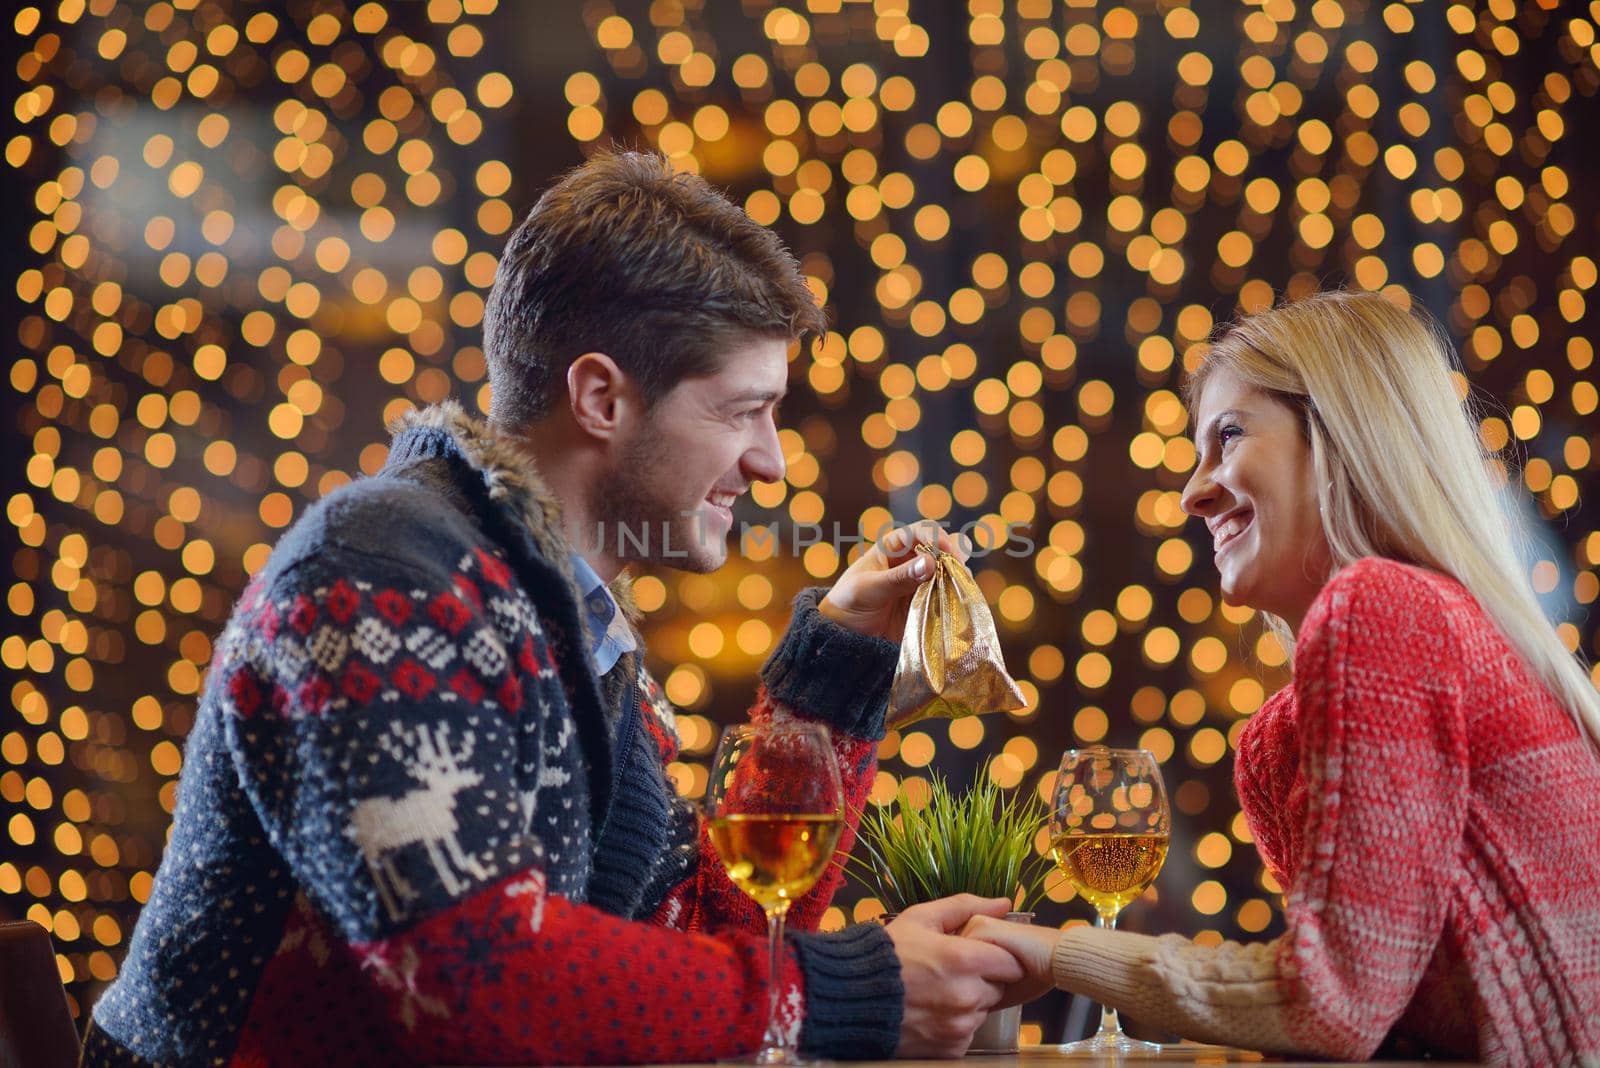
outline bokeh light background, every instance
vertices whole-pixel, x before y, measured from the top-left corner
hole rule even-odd
[[[1071,0],[672,0],[530,4],[63,0],[14,10],[6,230],[9,349],[4,422],[5,699],[0,711],[0,917],[30,917],[51,928],[76,1011],[113,976],[162,848],[196,694],[230,602],[307,503],[384,461],[387,419],[449,395],[486,407],[481,312],[505,235],[550,177],[609,143],[653,147],[713,181],[788,240],[836,329],[794,358],[785,483],[757,487],[740,518],[793,533],[798,523],[867,531],[917,516],[1027,531],[1038,551],[974,560],[1029,706],[1010,716],[920,725],[883,743],[877,798],[940,769],[960,780],[984,764],[1005,786],[1047,791],[1059,750],[1078,741],[1143,745],[1162,758],[1176,813],[1175,847],[1155,890],[1125,914],[1125,926],[1218,939],[1272,935],[1281,891],[1261,869],[1230,790],[1231,742],[1285,673],[1283,652],[1246,611],[1219,602],[1203,529],[1183,522],[1177,495],[1194,461],[1179,384],[1218,322],[1327,284],[1415,294],[1459,341],[1470,382],[1494,408],[1481,427],[1544,535],[1528,563],[1566,642],[1594,657],[1600,541],[1595,514],[1595,323],[1600,3],[1160,2]],[[799,587],[832,578],[846,561],[825,543],[795,555],[760,542],[710,577],[660,572],[637,583],[655,670],[686,714],[678,788],[699,795],[718,725],[738,717]],[[1088,917],[1054,882],[1041,923]],[[877,913],[851,885],[828,923]],[[1027,1039],[1050,1027],[1060,999],[1029,1009]]]

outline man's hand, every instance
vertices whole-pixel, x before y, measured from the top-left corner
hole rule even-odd
[[[976,917],[1002,916],[1011,909],[1011,902],[1003,898],[988,899],[962,894],[909,908],[886,927],[899,959],[904,990],[904,1009],[897,1058],[960,1057],[966,1052],[973,1035],[1005,990],[1026,979],[1023,968],[1008,951],[975,939],[965,939],[954,934]]]
[[[934,545],[966,562],[969,552],[962,539],[947,532],[929,520],[895,529],[862,554],[841,576],[819,605],[819,611],[834,622],[863,634],[879,636],[897,644],[901,641],[911,597],[919,584],[931,574],[932,561],[926,553],[916,551],[916,544]]]
[[[1054,988],[1052,956],[1061,931],[1052,927],[1039,927],[1011,922],[981,914],[968,921],[960,933],[965,937],[987,943],[1010,953],[1025,973],[1024,978],[1007,987],[996,1007],[1006,1007],[1031,1001]]]

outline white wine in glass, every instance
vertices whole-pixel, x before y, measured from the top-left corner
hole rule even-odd
[[[842,832],[842,818],[836,815],[735,815],[714,818],[709,825],[713,843],[732,882],[765,909],[779,907],[808,891],[826,869]]]
[[[1096,911],[1096,926],[1114,930],[1118,913],[1152,884],[1166,859],[1170,836],[1170,811],[1158,764],[1150,751],[1093,747],[1067,750],[1063,755],[1053,797],[1050,834],[1052,855],[1065,878]],[[1061,1052],[1089,1054],[1159,1052],[1160,1045],[1131,1038],[1122,1031],[1115,1009],[1102,1005],[1101,1027],[1093,1037],[1059,1047]]]
[[[784,921],[791,902],[811,889],[831,861],[843,828],[841,781],[829,733],[822,725],[785,721],[743,725],[725,728],[713,764],[706,801],[710,838],[731,881],[765,911],[769,932],[770,972],[767,1026],[761,1049],[740,1063],[795,1065],[816,1063],[800,1058],[778,1016],[782,975]]]

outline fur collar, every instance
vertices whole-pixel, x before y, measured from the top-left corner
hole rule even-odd
[[[540,474],[532,457],[510,434],[466,413],[457,401],[448,400],[403,414],[391,429],[395,435],[411,429],[434,429],[451,436],[467,463],[482,476],[490,498],[519,515],[542,555],[562,573],[581,605],[584,591],[577,590],[570,559],[572,549],[561,525],[561,503]],[[632,593],[632,577],[626,567],[607,585],[625,618],[637,630],[640,613]]]

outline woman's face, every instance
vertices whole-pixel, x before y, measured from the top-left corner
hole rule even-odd
[[[1202,389],[1195,414],[1197,467],[1183,493],[1182,506],[1186,512],[1204,519],[1211,534],[1222,593],[1229,602],[1276,614],[1296,628],[1331,572],[1331,554],[1322,528],[1311,450],[1296,412],[1279,400],[1247,384],[1229,370],[1213,372]]]

